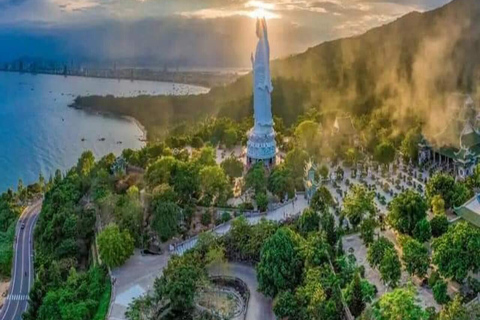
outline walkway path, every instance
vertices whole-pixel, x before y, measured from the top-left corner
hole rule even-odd
[[[308,203],[303,194],[297,194],[297,198],[295,200],[275,209],[264,214],[260,214],[246,218],[250,224],[257,224],[263,218],[270,220],[279,222],[284,220],[289,217],[296,216],[302,213],[304,209],[308,208]],[[192,248],[196,245],[198,239],[197,235],[176,246],[174,250],[174,253],[181,255],[186,251]],[[211,230],[218,235],[224,235],[230,230],[231,226],[231,221],[220,225]]]
[[[27,310],[28,304],[29,291],[33,283],[34,279],[33,250],[32,242],[34,227],[39,213],[41,209],[42,201],[39,201],[26,209],[20,217],[17,224],[16,235],[16,240],[14,244],[14,258],[12,272],[13,276],[10,285],[9,292],[5,304],[0,313],[0,320],[22,320],[22,314]]]
[[[193,237],[177,246],[173,253],[167,253],[157,256],[142,256],[138,250],[135,253],[124,265],[112,271],[112,275],[115,279],[115,284],[112,293],[112,300],[111,311],[108,318],[110,320],[125,320],[124,314],[130,302],[134,299],[145,294],[151,290],[155,279],[160,276],[163,269],[168,264],[171,254],[182,254],[189,249],[194,247],[197,241],[197,237]],[[281,221],[287,218],[298,214],[308,207],[308,203],[303,194],[298,194],[297,198],[294,202],[275,209],[265,214],[246,218],[252,224],[256,224],[263,218],[275,221]],[[253,315],[268,313],[260,307],[256,307],[255,303],[262,301],[258,296],[262,296],[254,290],[251,293],[252,308],[258,311],[251,311]],[[219,235],[227,233],[230,229],[230,222],[218,226],[212,231]],[[250,280],[241,278],[242,274],[250,272],[239,267],[231,270],[238,270],[241,279],[245,281],[249,286],[256,288],[252,277]],[[248,319],[276,319],[274,318],[250,316],[250,310]],[[271,315],[271,303],[269,306]]]

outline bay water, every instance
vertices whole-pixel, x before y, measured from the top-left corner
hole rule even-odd
[[[57,75],[38,75],[0,72],[0,193],[11,187],[16,189],[19,178],[26,185],[37,180],[40,172],[47,178],[58,169],[64,171],[75,165],[79,156],[86,150],[90,150],[99,158],[111,152],[117,155],[125,148],[140,149],[144,144],[142,130],[131,120],[111,115],[103,115],[67,107],[79,95],[97,95],[134,96],[142,94],[192,94],[205,93],[208,89],[189,85],[157,82],[56,76]]]

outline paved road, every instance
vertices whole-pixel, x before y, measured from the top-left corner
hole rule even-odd
[[[16,241],[14,244],[14,257],[12,273],[13,274],[7,298],[3,307],[0,313],[0,320],[22,320],[22,315],[26,310],[28,306],[28,294],[34,280],[33,257],[33,232],[36,220],[40,211],[42,202],[40,201],[25,210],[21,216],[17,225],[16,236]],[[21,228],[22,223],[26,223],[24,229]]]

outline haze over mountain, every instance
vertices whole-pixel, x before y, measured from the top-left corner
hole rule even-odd
[[[426,13],[413,12],[387,25],[373,29],[360,36],[328,42],[310,49],[302,54],[274,63],[273,69],[274,75],[304,81],[310,85],[311,103],[324,109],[344,110],[358,115],[368,113],[381,107],[391,114],[401,129],[403,121],[410,121],[414,116],[425,122],[424,131],[432,138],[446,127],[448,121],[455,116],[455,108],[460,102],[456,93],[472,94],[477,105],[480,73],[480,1],[468,0],[455,0],[443,7]],[[448,144],[450,141],[436,141],[441,144]],[[451,138],[458,139],[458,135]]]

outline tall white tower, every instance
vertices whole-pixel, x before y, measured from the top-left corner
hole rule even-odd
[[[257,25],[256,32],[259,40],[256,49],[255,57],[252,56],[253,73],[254,117],[254,127],[248,132],[247,153],[247,165],[249,166],[258,162],[262,162],[269,167],[275,165],[276,149],[275,132],[273,126],[273,120],[271,106],[271,93],[273,89],[270,72],[270,51],[266,20],[261,20],[257,19]]]

